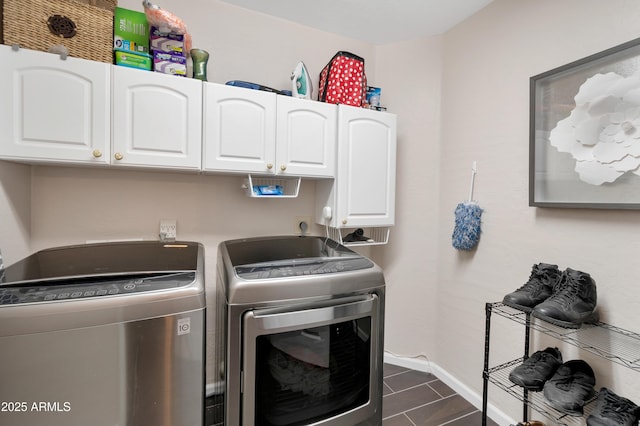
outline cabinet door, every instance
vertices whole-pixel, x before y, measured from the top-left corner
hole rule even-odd
[[[396,116],[388,113],[340,105],[339,112],[338,164],[336,181],[337,191],[335,218],[337,227],[370,226],[394,226],[395,206],[396,144]]]
[[[119,66],[113,66],[113,153],[112,164],[143,167],[155,167],[200,170],[201,160],[202,120],[201,110],[202,104],[202,82],[198,80],[146,71]]]
[[[204,83],[204,164],[203,169],[207,171],[227,171],[249,173],[275,173],[276,95],[273,93],[212,83]]]
[[[61,59],[59,55],[23,49],[14,51],[8,46],[0,45],[0,129],[0,157],[9,160],[107,164],[109,160],[110,126],[110,64],[74,58]]]
[[[335,105],[283,96],[277,96],[277,113],[276,172],[280,174],[288,174],[298,176],[334,177],[335,171],[335,155],[337,132],[336,128],[337,114],[337,106]]]

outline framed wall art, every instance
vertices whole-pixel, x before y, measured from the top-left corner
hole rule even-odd
[[[540,207],[630,209],[640,209],[640,38],[529,78],[530,80],[530,125],[529,206]]]

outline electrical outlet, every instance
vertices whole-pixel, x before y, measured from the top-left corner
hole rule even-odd
[[[160,241],[175,241],[177,237],[177,227],[176,220],[170,219],[165,219],[160,221],[159,237]]]
[[[295,224],[294,233],[297,235],[309,235],[311,231],[312,221],[312,220],[311,216],[296,216],[295,219]],[[301,228],[301,223],[306,223],[306,228],[304,232]]]

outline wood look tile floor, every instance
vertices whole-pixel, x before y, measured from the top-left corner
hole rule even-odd
[[[432,374],[417,371],[389,364],[384,364],[383,417],[383,426],[477,426],[482,424],[480,411]],[[495,422],[488,420],[488,425],[497,426]]]

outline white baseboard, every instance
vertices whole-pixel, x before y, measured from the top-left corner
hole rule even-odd
[[[386,352],[384,354],[384,362],[402,367],[433,374],[435,376],[451,388],[479,410],[482,410],[482,395],[479,394],[436,364],[423,358],[409,358],[399,357]],[[518,423],[496,407],[489,403],[487,407],[487,416],[499,425],[506,426]]]

